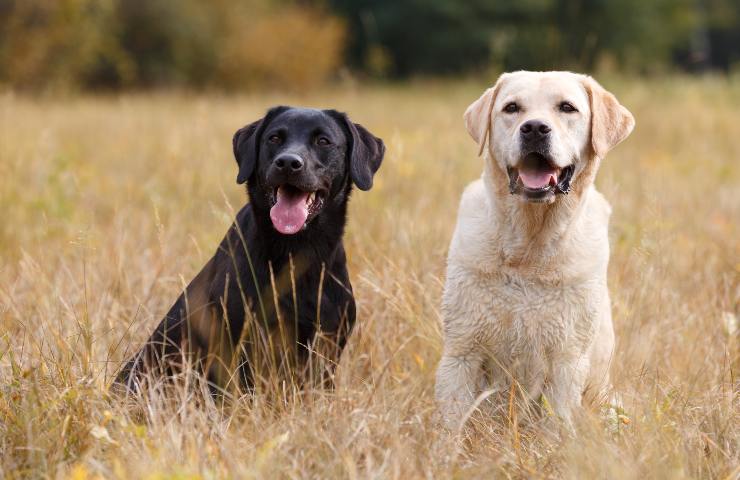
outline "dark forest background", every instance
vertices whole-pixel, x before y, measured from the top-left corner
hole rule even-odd
[[[604,70],[646,75],[670,71],[702,72],[707,71],[731,72],[740,70],[740,0],[465,0],[338,0],[316,1],[257,0],[0,0],[0,83],[22,91],[61,87],[84,90],[175,87],[243,90],[258,88],[310,88],[344,75],[378,79],[400,79],[418,76],[447,76],[516,69],[569,69],[592,72]]]

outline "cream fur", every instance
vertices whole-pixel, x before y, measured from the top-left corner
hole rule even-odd
[[[444,327],[444,349],[437,373],[436,396],[447,427],[459,428],[482,390],[508,394],[513,377],[527,397],[537,402],[544,394],[555,413],[570,427],[574,409],[580,406],[584,390],[603,393],[609,389],[609,367],[614,341],[606,274],[609,256],[608,225],[611,207],[592,184],[602,156],[630,133],[634,125],[632,115],[590,77],[564,72],[518,72],[505,75],[466,111],[465,126],[484,152],[485,168],[481,179],[470,184],[462,195],[456,227],[450,247],[442,307]],[[515,166],[519,159],[518,126],[532,118],[544,119],[553,126],[553,160],[562,167],[574,162],[576,167],[571,194],[558,196],[550,203],[532,203],[509,193],[506,166]],[[556,106],[565,99],[578,108],[577,114],[563,114]],[[505,105],[514,100],[523,107],[520,114],[501,113]]]

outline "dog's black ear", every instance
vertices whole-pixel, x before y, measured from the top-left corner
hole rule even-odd
[[[381,138],[376,137],[363,127],[350,121],[346,114],[332,110],[328,113],[341,123],[349,133],[350,175],[352,180],[359,189],[366,191],[372,187],[374,174],[379,168],[383,159],[385,151],[385,146]]]
[[[274,117],[290,108],[286,106],[278,106],[270,109],[263,118],[247,125],[240,129],[234,134],[232,143],[234,156],[239,167],[237,178],[237,184],[244,184],[251,176],[255,169],[259,155],[259,146],[261,137],[265,128]]]

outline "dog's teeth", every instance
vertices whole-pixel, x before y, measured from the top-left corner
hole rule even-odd
[[[314,202],[316,193],[314,192],[309,195],[309,204],[312,204]]]

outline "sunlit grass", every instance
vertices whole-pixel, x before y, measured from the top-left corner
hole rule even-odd
[[[636,132],[606,159],[597,183],[612,205],[610,283],[618,345],[612,373],[630,422],[616,429],[595,410],[583,415],[578,438],[553,445],[493,422],[476,426],[475,436],[460,445],[435,427],[432,378],[440,352],[439,307],[446,252],[463,186],[480,174],[482,164],[462,125],[462,111],[484,89],[484,83],[422,83],[388,87],[343,87],[306,96],[243,96],[166,94],[34,99],[3,94],[0,101],[0,476],[159,478],[174,475],[190,478],[246,477],[387,478],[501,476],[587,478],[735,478],[739,474],[740,404],[737,323],[740,303],[740,84],[718,79],[679,78],[648,81],[603,80],[637,118]],[[235,183],[236,166],[231,153],[231,134],[275,103],[338,108],[385,139],[388,152],[372,192],[354,192],[345,240],[358,307],[358,324],[340,363],[336,391],[310,393],[275,405],[262,398],[240,400],[230,406],[195,401],[187,392],[169,399],[153,396],[132,410],[107,397],[106,388],[120,361],[145,339],[185,285],[212,254],[246,195]]]

